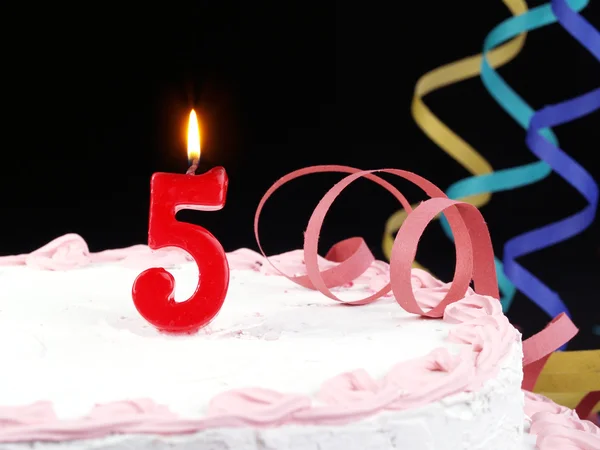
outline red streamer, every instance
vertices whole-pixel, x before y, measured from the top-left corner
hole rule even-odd
[[[523,342],[523,348],[524,358],[523,362],[524,368],[524,377],[522,385],[523,389],[533,391],[536,382],[551,354],[573,338],[577,334],[578,330],[573,323],[565,313],[561,313],[550,322],[544,329]]]
[[[585,419],[591,415],[594,408],[600,401],[600,391],[592,391],[585,395],[582,399],[578,404],[575,409],[580,418]]]

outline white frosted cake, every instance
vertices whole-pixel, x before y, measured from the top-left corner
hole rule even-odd
[[[135,309],[129,292],[136,276],[145,268],[163,265],[176,277],[176,301],[189,297],[197,282],[197,267],[177,250],[151,252],[146,246],[90,254],[80,236],[70,234],[29,255],[0,258],[0,450],[116,450],[135,449],[252,450],[529,449],[555,450],[600,448],[600,428],[541,396],[521,391],[522,351],[520,335],[508,322],[497,299],[468,292],[465,298],[447,307],[443,319],[428,319],[403,311],[391,294],[372,304],[356,307],[341,305],[312,290],[301,287],[278,274],[260,254],[244,249],[228,254],[231,270],[230,288],[222,311],[210,325],[194,335],[164,335],[145,322]],[[334,291],[345,300],[355,300],[378,290],[389,281],[389,265],[375,261],[361,277]],[[435,306],[450,288],[420,269],[412,269],[412,284],[418,304],[425,309]],[[287,274],[301,275],[306,271],[301,250],[271,258]],[[322,269],[335,265],[320,259]]]
[[[197,282],[197,267],[179,253],[160,252],[152,254],[146,247],[89,255],[82,239],[71,235],[32,255],[3,260],[0,269],[0,358],[2,362],[0,392],[0,449],[40,449],[200,449],[271,450],[508,449],[522,444],[524,420],[524,398],[521,390],[522,354],[520,335],[502,313],[499,300],[469,292],[466,298],[449,306],[441,320],[426,319],[403,311],[391,295],[369,305],[354,307],[337,304],[315,291],[301,287],[278,275],[260,255],[247,249],[228,254],[231,270],[230,288],[222,311],[212,323],[197,334],[180,336],[161,334],[139,316],[130,297],[132,283],[143,268],[165,264],[176,279],[176,299],[187,299]],[[383,286],[389,279],[389,265],[376,261],[359,279],[335,291],[345,300],[359,299]],[[417,300],[425,308],[438,303],[448,287],[416,268],[412,280]],[[271,259],[288,273],[299,274],[304,270],[302,251],[295,251]]]

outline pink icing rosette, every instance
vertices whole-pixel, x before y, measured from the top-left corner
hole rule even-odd
[[[581,420],[575,412],[557,404],[543,396],[525,391],[525,412],[530,421],[530,434],[536,435],[536,447],[540,450],[600,450],[600,428],[588,420]]]
[[[502,312],[501,304],[494,298],[487,296],[483,296],[472,293],[458,302],[452,304],[447,307],[444,313],[444,320],[449,323],[454,324],[468,322],[479,318],[493,316],[500,316]]]
[[[27,426],[57,421],[57,418],[51,403],[49,402],[38,402],[30,405],[9,407],[5,406],[0,406],[0,436],[2,430],[17,426]]]
[[[141,269],[157,265],[171,266],[191,261],[191,257],[185,252],[176,248],[162,249],[155,251],[144,245],[137,245],[121,249],[109,250],[96,253],[91,253],[84,239],[76,234],[67,234],[52,241],[32,253],[13,256],[0,257],[0,265],[22,265],[41,270],[61,271],[83,267],[92,263],[113,262],[122,262],[124,266]]]
[[[141,416],[150,416],[162,418],[174,418],[178,417],[166,407],[158,404],[148,399],[140,399],[136,400],[122,401],[96,405],[85,418],[91,420],[111,420],[116,417],[123,418],[128,417],[133,418]]]
[[[26,265],[30,267],[45,270],[67,270],[83,266],[91,262],[90,252],[86,243],[78,234],[68,234],[54,240],[29,254],[25,254],[0,258],[0,265]]]

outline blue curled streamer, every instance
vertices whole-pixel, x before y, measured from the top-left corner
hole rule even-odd
[[[523,32],[531,31],[555,23],[557,19],[552,10],[551,4],[549,3],[532,9],[524,14],[504,20],[487,35],[484,42],[481,76],[484,85],[490,94],[507,113],[526,130],[534,111],[497,73],[489,64],[486,57],[487,53]],[[449,197],[455,199],[487,192],[494,193],[514,189],[538,182],[549,175],[553,169],[543,161],[539,161],[508,169],[498,170],[489,174],[463,179],[451,185],[446,192]],[[511,307],[516,291],[515,286],[505,274],[503,263],[496,258],[495,263],[500,289],[503,294],[502,300],[505,313]],[[583,10],[590,0],[569,0],[571,7],[576,10]],[[558,144],[558,140],[550,129],[540,131],[550,142]],[[452,232],[446,219],[442,216],[441,223],[446,235],[452,239]]]
[[[599,191],[598,186],[591,175],[578,163],[558,147],[544,138],[539,132],[542,128],[563,124],[580,118],[600,108],[600,88],[562,103],[545,107],[534,114],[531,120],[526,139],[529,148],[535,155],[549,164],[553,170],[572,186],[588,201],[588,206],[576,214],[520,235],[508,241],[504,248],[504,265],[506,274],[516,286],[520,290],[552,317],[556,316],[566,309],[558,294],[551,290],[537,278],[516,262],[517,258],[551,246],[575,236],[587,228],[594,220],[598,205]],[[597,38],[600,44],[600,33]]]
[[[548,247],[568,239],[580,233],[590,226],[595,219],[600,193],[598,185],[590,174],[577,162],[557,146],[543,137],[538,131],[546,127],[559,125],[575,120],[600,109],[600,87],[585,94],[563,102],[543,108],[534,114],[531,120],[525,141],[533,154],[550,165],[553,170],[580,193],[589,204],[581,211],[561,220],[530,231],[509,240],[504,246],[504,264],[506,274],[517,287],[552,317],[564,311],[564,305],[558,294],[552,291],[537,278],[516,262],[517,258]],[[600,62],[600,32],[576,12],[572,10],[564,0],[552,0],[551,6],[560,24]]]

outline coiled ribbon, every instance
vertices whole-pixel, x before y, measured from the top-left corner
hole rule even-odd
[[[540,110],[532,117],[527,136],[527,144],[532,152],[551,166],[553,170],[572,186],[587,200],[588,204],[583,210],[566,218],[516,237],[505,244],[505,266],[507,274],[517,286],[538,304],[542,303],[548,313],[555,313],[561,305],[558,295],[550,290],[515,261],[516,258],[565,240],[582,232],[593,222],[597,210],[600,193],[598,185],[587,171],[559,148],[540,136],[538,130],[548,126],[553,126],[575,120],[600,108],[600,88],[570,100]],[[558,361],[553,365],[549,364],[536,385],[536,391],[554,391],[563,397],[562,401],[573,401],[573,397],[584,397],[579,403],[585,403],[588,408],[598,410],[600,396],[600,350],[582,352],[569,352],[553,358]],[[560,23],[573,37],[600,61],[600,32],[576,12],[572,10],[564,0],[552,0],[552,8]]]
[[[482,61],[481,76],[483,82],[492,97],[526,130],[535,112],[503,79],[493,68],[487,58],[488,52],[504,42],[525,31],[531,31],[553,23],[557,20],[550,3],[534,8],[525,14],[505,20],[493,29],[484,40],[484,57]],[[468,178],[457,182],[450,186],[446,193],[452,198],[458,196],[473,195],[479,192],[497,192],[514,189],[540,181],[551,173],[551,167],[543,161],[537,162],[499,171],[489,175]],[[513,280],[506,273],[502,262],[496,259],[496,266],[499,277],[499,282],[504,295],[504,305],[505,312],[509,309],[516,292]],[[558,141],[553,132],[547,127],[539,131],[543,136],[556,145]],[[587,4],[589,0],[570,0],[574,8],[583,9]],[[561,303],[560,308],[556,308],[551,312],[544,309],[552,318],[563,311],[568,311],[565,305]],[[442,217],[442,226],[447,236],[451,237],[451,233],[446,220]]]
[[[498,287],[493,261],[493,252],[490,236],[482,216],[477,208],[467,203],[448,199],[442,190],[426,179],[408,171],[393,169],[363,171],[347,166],[328,165],[309,167],[295,171],[281,178],[264,194],[256,210],[254,222],[255,237],[260,251],[270,264],[282,275],[301,286],[317,290],[333,300],[352,305],[370,304],[391,291],[399,305],[408,312],[428,317],[442,317],[446,306],[464,297],[472,279],[477,293],[499,299]],[[390,282],[377,292],[361,300],[344,301],[331,292],[330,288],[350,281],[367,269],[374,259],[361,238],[351,238],[337,244],[330,252],[330,257],[340,264],[321,272],[318,264],[317,251],[320,230],[328,210],[338,195],[350,184],[362,176],[387,189],[410,213],[405,223],[396,236],[390,264]],[[270,261],[262,247],[259,235],[259,218],[265,203],[276,190],[293,179],[309,174],[338,172],[351,174],[331,188],[313,211],[304,236],[304,259],[307,275],[299,276],[285,274]],[[456,237],[456,263],[454,279],[442,301],[428,311],[424,311],[414,298],[411,281],[411,266],[414,260],[419,240],[427,225],[441,212],[446,212]],[[377,176],[378,172],[391,174],[409,181],[416,185],[431,197],[413,210],[410,204],[400,192],[389,183]]]
[[[589,51],[600,61],[600,33],[588,22],[579,15],[573,11],[562,1],[553,1],[552,6],[562,26]],[[592,178],[593,186],[593,190],[595,191],[596,205],[594,209],[594,214],[597,209],[598,197],[598,186]],[[600,325],[597,325],[592,328],[592,333],[600,336]],[[589,223],[583,227],[580,231],[582,231],[590,225],[594,218],[592,217]],[[584,195],[589,200],[588,197]]]
[[[493,172],[491,165],[468,143],[460,137],[431,112],[422,99],[426,95],[436,90],[479,75],[483,54],[477,54],[439,67],[423,75],[416,83],[411,109],[414,120],[424,133],[445,152],[473,174],[479,175]],[[509,42],[491,51],[489,56],[490,62],[494,67],[502,66],[516,57],[523,47],[526,37],[524,33]],[[394,235],[400,228],[409,213],[404,209],[393,214],[386,222],[382,245],[386,258],[390,260],[394,239]],[[488,203],[491,197],[489,193],[484,191],[474,195],[454,197],[478,207],[482,206]],[[527,11],[527,4],[522,0],[503,0],[513,15],[518,15]],[[503,288],[504,280],[500,280],[500,289],[504,292]],[[414,266],[421,266],[416,261]],[[497,272],[503,277],[503,272]]]

